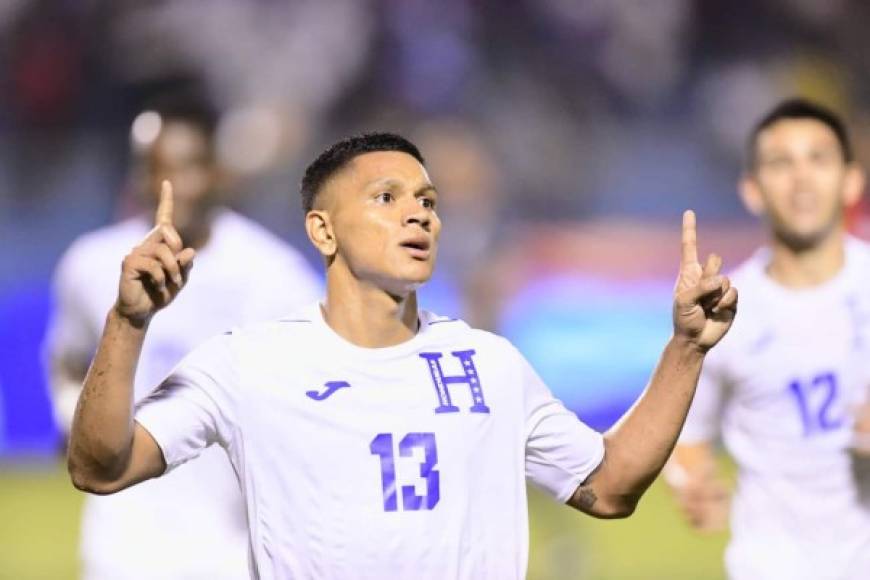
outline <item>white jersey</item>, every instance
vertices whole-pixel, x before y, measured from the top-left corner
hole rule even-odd
[[[170,476],[146,482],[109,497],[88,496],[82,526],[81,552],[85,578],[96,580],[221,578],[234,579],[247,576],[247,532],[243,498],[229,462],[219,450],[210,450],[195,462],[173,472]],[[301,255],[255,223],[231,211],[223,211],[215,220],[209,241],[197,254],[188,284],[166,312],[158,313],[149,327],[135,378],[135,399],[147,396],[183,356],[209,337],[242,323],[276,318],[320,296],[320,280]],[[145,237],[150,228],[145,219],[133,219],[84,235],[73,244],[60,261],[55,281],[57,307],[50,327],[47,349],[52,358],[73,355],[87,360],[94,352],[108,312],[116,298],[122,258]]]
[[[341,338],[324,322],[319,305],[313,304],[293,317],[216,337],[187,357],[153,395],[140,405],[135,418],[159,443],[170,471],[196,456],[214,442],[225,449],[239,477],[247,505],[254,579],[497,579],[524,578],[527,563],[528,531],[525,477],[564,503],[601,461],[604,453],[603,439],[554,398],[518,351],[502,337],[468,327],[464,322],[420,312],[420,331],[408,342],[378,350],[357,347]]]
[[[845,266],[835,278],[814,288],[790,289],[777,284],[766,273],[770,252],[761,249],[732,275],[733,284],[740,290],[740,310],[728,335],[707,356],[694,402],[681,437],[682,444],[711,441],[720,429],[724,444],[738,465],[738,483],[732,507],[732,540],[725,558],[730,577],[737,580],[857,580],[870,578],[870,480],[865,468],[849,451],[852,435],[854,406],[866,400],[870,383],[870,246],[851,238],[847,240]]]

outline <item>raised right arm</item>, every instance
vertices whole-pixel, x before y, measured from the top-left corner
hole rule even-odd
[[[172,188],[164,181],[155,227],[142,242],[124,259],[117,301],[107,316],[106,323],[96,354],[86,376],[73,419],[69,442],[68,467],[73,484],[79,489],[95,494],[109,494],[162,474],[166,467],[160,448],[147,431],[133,421],[133,388],[135,372],[148,326],[153,315],[172,301],[184,285],[194,256],[193,249],[183,247],[180,237],[172,225]]]

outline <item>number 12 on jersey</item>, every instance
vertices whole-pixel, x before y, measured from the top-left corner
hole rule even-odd
[[[435,469],[438,459],[434,432],[408,433],[398,442],[399,457],[412,457],[415,447],[424,451],[424,458],[419,467],[419,475],[425,481],[426,487],[425,495],[417,495],[415,485],[401,485],[402,509],[406,511],[432,510],[440,499],[440,472]],[[371,453],[380,457],[384,511],[398,511],[393,435],[389,433],[380,433],[371,441],[370,448]]]
[[[835,414],[834,410],[839,394],[837,378],[834,373],[827,372],[816,375],[809,381],[794,380],[789,385],[789,389],[797,404],[801,417],[805,436],[836,429],[844,425],[843,417]]]

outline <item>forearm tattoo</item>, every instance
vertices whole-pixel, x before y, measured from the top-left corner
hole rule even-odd
[[[573,506],[583,511],[590,511],[598,499],[592,488],[585,486],[580,486],[575,491],[570,501]]]

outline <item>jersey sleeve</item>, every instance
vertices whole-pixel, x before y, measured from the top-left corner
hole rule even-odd
[[[78,274],[75,252],[69,252],[60,259],[52,280],[52,293],[53,307],[51,312],[46,340],[46,348],[51,354],[71,352],[89,357],[93,354],[98,337],[98,332],[88,320],[86,299],[80,294],[87,287],[81,280],[83,276]]]
[[[151,434],[161,449],[168,471],[196,457],[207,447],[216,443],[227,449],[234,445],[236,428],[235,395],[238,389],[238,371],[231,334],[225,334],[207,341],[186,356],[152,394],[136,405],[135,420]]]
[[[45,339],[42,346],[42,356],[44,371],[49,385],[55,422],[64,432],[68,432],[80,390],[82,377],[70,376],[70,372],[83,373],[94,353],[101,329],[95,328],[88,315],[89,310],[86,297],[82,293],[89,287],[85,275],[81,273],[82,255],[74,244],[63,256],[55,270],[52,281],[52,305]]]
[[[560,502],[566,502],[574,492],[600,464],[604,456],[603,436],[580,421],[576,415],[565,407],[562,402],[555,398],[528,362],[519,354],[524,392],[526,438],[525,453],[525,466],[526,478]]]
[[[719,433],[724,397],[725,384],[724,371],[725,366],[723,353],[714,347],[704,361],[697,388],[684,425],[677,443],[689,445],[709,442],[717,438]]]

